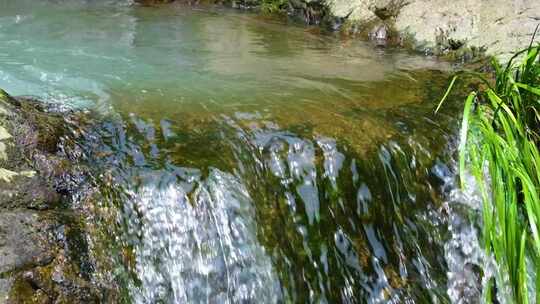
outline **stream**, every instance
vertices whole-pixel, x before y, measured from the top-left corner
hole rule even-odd
[[[485,261],[478,240],[479,202],[474,193],[460,192],[455,175],[455,156],[463,92],[454,93],[440,114],[432,113],[452,76],[453,66],[441,60],[392,48],[379,48],[368,42],[317,34],[314,30],[254,14],[217,7],[170,5],[141,7],[126,1],[40,0],[0,0],[0,87],[14,95],[31,95],[66,108],[89,109],[100,116],[99,124],[75,139],[78,149],[65,152],[82,154],[91,174],[73,195],[74,204],[88,204],[91,216],[87,217],[88,273],[94,280],[118,285],[120,303],[477,303],[482,293],[482,274]]]

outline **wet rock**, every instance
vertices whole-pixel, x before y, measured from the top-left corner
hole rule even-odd
[[[369,4],[369,8],[376,16],[382,20],[386,20],[397,17],[402,7],[406,5],[406,2],[403,0],[386,0],[384,1],[381,0],[377,1],[373,1]]]
[[[369,1],[362,1],[340,0],[329,0],[328,5],[330,11],[334,16],[341,17],[349,16],[349,20],[360,21],[363,23],[369,23],[378,20],[378,18],[370,7]]]
[[[22,211],[4,212],[0,213],[0,273],[4,274],[41,265],[45,265],[51,262],[54,254],[50,251],[50,247],[45,240],[46,232],[50,227],[50,223],[41,220],[39,214],[33,211],[20,210]]]
[[[0,208],[8,209],[23,208],[42,210],[48,209],[52,207],[60,201],[60,196],[41,176],[34,176],[16,175],[10,183],[0,183]]]
[[[0,275],[0,303],[101,303],[101,292],[91,280],[92,268],[85,241],[82,211],[70,206],[68,191],[75,189],[80,178],[71,160],[62,153],[65,135],[74,131],[68,127],[68,121],[76,121],[81,113],[62,111],[31,98],[13,98],[0,89]]]
[[[52,303],[52,299],[43,291],[41,290],[37,290],[32,299],[33,302],[37,304],[47,304]]]
[[[31,153],[33,149],[39,152],[54,153],[58,150],[58,145],[62,137],[67,131],[65,127],[64,114],[51,112],[42,104],[37,100],[30,98],[21,98],[18,102],[21,105],[13,111],[17,114],[11,123],[13,126],[17,123],[17,127],[12,127],[13,135],[16,139],[16,144],[24,148]]]
[[[80,277],[76,268],[62,255],[61,255],[47,266],[34,268],[22,276],[32,287],[36,292],[40,292],[45,294],[50,298],[55,300],[55,303],[99,303],[101,298],[97,296],[100,291],[88,281]]]
[[[329,0],[328,5],[330,13],[336,17],[350,15],[349,20],[362,26],[385,21],[406,40],[410,46],[428,53],[439,54],[449,54],[457,59],[469,58],[480,55],[484,52],[489,55],[493,55],[503,60],[508,58],[514,52],[528,46],[535,28],[540,18],[540,2],[535,0],[513,1],[498,0],[492,1],[482,1],[460,0],[450,2],[441,0],[367,0]]]
[[[322,24],[339,27],[339,24],[344,21],[335,18],[329,13],[325,2],[318,0],[289,0],[289,6],[288,13],[292,18],[309,25],[322,25]]]

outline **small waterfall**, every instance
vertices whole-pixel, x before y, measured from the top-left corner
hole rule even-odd
[[[253,217],[253,203],[244,187],[234,176],[213,169],[208,177],[197,185],[190,198],[180,184],[173,182],[158,184],[159,176],[147,176],[148,181],[132,194],[133,200],[124,203],[124,215],[128,231],[134,244],[136,271],[141,282],[131,289],[135,303],[155,303],[162,301],[169,303],[226,303],[253,302],[276,303],[279,298],[278,280],[272,268],[272,264],[263,247],[257,242]]]
[[[267,200],[283,201],[285,209],[275,206],[281,213],[272,215],[285,219],[290,230],[296,230],[299,236],[289,236],[300,241],[300,251],[305,251],[305,260],[295,265],[287,265],[288,270],[280,269],[292,276],[301,270],[305,275],[293,285],[286,286],[287,296],[294,301],[332,302],[338,299],[344,302],[356,303],[358,299],[364,299],[369,303],[416,301],[428,298],[434,302],[444,301],[446,291],[454,289],[452,278],[445,280],[436,273],[456,264],[446,265],[437,255],[443,256],[446,249],[446,228],[450,229],[450,243],[472,231],[451,231],[459,226],[453,222],[458,215],[444,212],[444,205],[438,207],[432,196],[435,187],[457,191],[451,181],[454,176],[440,174],[440,161],[433,162],[432,149],[424,145],[425,139],[408,137],[382,145],[376,156],[378,161],[369,156],[362,159],[330,138],[317,136],[311,140],[290,132],[282,131],[273,123],[240,122],[249,115],[237,115],[236,119],[226,118],[227,123],[235,129],[240,142],[234,145],[250,151],[237,152],[237,160],[255,164],[252,168],[242,166],[241,176],[256,177],[256,183],[248,185],[253,193],[260,189],[272,189],[269,197],[257,196],[258,203]],[[310,299],[297,298],[297,289],[309,289]],[[298,252],[280,252],[288,258],[283,262],[300,258]],[[475,279],[479,269],[471,269],[470,276],[461,280],[473,286],[468,280]],[[471,255],[481,252],[476,241],[476,247],[464,250]],[[339,276],[328,271],[328,267],[343,269]],[[479,294],[468,293],[471,302],[479,300]],[[425,290],[420,292],[413,290],[417,284]],[[241,155],[251,155],[254,159],[247,161]],[[426,251],[422,248],[430,248],[432,252]]]
[[[212,167],[204,174],[198,169],[175,166],[169,162],[163,165],[158,142],[167,145],[162,140],[174,135],[166,121],[160,122],[161,130],[157,133],[152,124],[131,115],[129,129],[122,123],[107,123],[96,133],[88,132],[82,146],[85,154],[92,158],[96,170],[94,179],[101,191],[98,213],[104,210],[101,219],[104,233],[115,236],[115,243],[105,245],[118,254],[112,256],[113,276],[128,278],[122,282],[131,303],[252,303],[256,302],[277,303],[282,299],[278,275],[275,271],[269,254],[257,239],[257,229],[255,219],[255,203],[239,177]],[[113,214],[113,219],[105,220],[109,214]]]
[[[469,216],[479,210],[475,195],[459,191],[455,184],[455,176],[445,163],[452,163],[451,158],[440,159],[449,148],[430,146],[431,139],[420,136],[411,124],[400,135],[363,154],[331,138],[286,131],[259,116],[240,113],[233,118],[224,116],[206,124],[202,137],[191,138],[169,121],[151,122],[132,115],[126,120],[106,122],[82,141],[82,147],[96,171],[96,182],[103,196],[101,210],[116,210],[116,219],[101,228],[115,237],[115,244],[108,245],[113,252],[122,252],[123,258],[115,259],[117,277],[128,292],[130,301],[137,303],[239,303],[317,302],[372,303],[433,302],[476,303],[482,295],[481,272],[486,271],[485,258],[479,245],[477,221]],[[181,165],[184,159],[194,160],[199,150],[193,145],[178,147],[178,135],[190,142],[206,145],[204,151],[212,151],[190,167]]]
[[[480,228],[482,201],[477,189],[474,177],[469,175],[465,176],[467,188],[462,190],[456,183],[457,177],[453,172],[457,171],[455,164],[451,170],[446,164],[438,163],[432,169],[433,174],[441,180],[445,201],[442,208],[447,215],[447,224],[450,237],[444,245],[444,253],[448,268],[447,274],[448,278],[447,292],[451,302],[457,304],[478,303],[482,297],[483,289],[489,279],[493,277],[494,266],[490,257],[486,256],[485,252],[480,243],[481,228]],[[482,277],[480,270],[484,273]]]
[[[304,30],[240,13],[193,9],[181,5],[146,7],[129,0],[24,0],[0,2],[0,39],[1,87],[15,94],[30,94],[71,106],[89,106],[101,115],[91,128],[74,131],[72,159],[81,159],[79,175],[87,177],[85,183],[73,182],[75,203],[88,211],[88,240],[95,278],[110,288],[114,303],[459,303],[477,302],[483,291],[479,282],[491,269],[486,267],[478,239],[478,208],[474,196],[457,189],[452,165],[454,148],[445,145],[454,138],[455,115],[462,109],[447,102],[446,115],[433,116],[433,104],[449,81],[446,62],[377,49],[356,42],[344,47],[330,37],[307,35]]]

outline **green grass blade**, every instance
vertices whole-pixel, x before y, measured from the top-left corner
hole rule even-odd
[[[459,156],[459,170],[461,187],[464,188],[465,165],[466,151],[468,133],[469,119],[471,112],[472,105],[476,97],[476,93],[470,93],[466,100],[463,115],[461,129],[460,133]]]
[[[485,303],[491,303],[499,287],[510,289],[509,298],[504,300],[510,303],[525,304],[533,302],[528,293],[528,258],[533,260],[536,279],[536,302],[540,304],[540,116],[540,45],[534,47],[531,41],[529,48],[516,53],[503,69],[496,60],[491,61],[496,75],[495,85],[491,86],[489,81],[482,75],[472,72],[459,72],[475,77],[487,86],[481,86],[477,92],[470,93],[465,100],[462,122],[459,137],[459,171],[461,188],[465,188],[464,176],[467,169],[477,181],[483,204],[482,209],[483,224],[482,231],[484,248],[495,260],[498,265],[498,269],[494,279],[489,281],[483,294]],[[456,74],[436,109],[436,114],[447,98],[457,78]],[[524,60],[515,60],[525,53]]]
[[[529,303],[528,299],[527,276],[527,272],[525,255],[526,235],[527,237],[526,231],[522,231],[521,240],[519,248],[519,276],[518,274],[520,284],[519,285],[521,303],[525,304]]]
[[[532,93],[540,96],[540,88],[534,87],[526,84],[520,83],[516,83],[516,86],[526,90]]]
[[[456,80],[457,80],[458,76],[457,75],[453,77],[444,95],[440,101],[437,107],[434,112],[437,113],[439,113],[438,112],[445,100],[446,100],[454,85]]]

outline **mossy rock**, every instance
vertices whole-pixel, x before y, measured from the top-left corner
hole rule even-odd
[[[65,137],[77,127],[67,121],[84,121],[82,112],[64,111],[56,110],[53,106],[29,97],[12,97],[4,91],[0,89],[0,130],[9,135],[0,134],[0,235],[0,270],[3,274],[0,278],[0,297],[7,297],[6,303],[101,303],[102,292],[93,282],[91,278],[92,268],[87,246],[83,221],[86,217],[70,205],[69,192],[73,185],[73,176],[79,176],[72,159],[67,158],[62,149]]]

